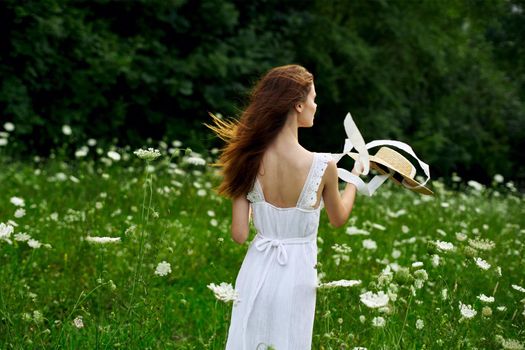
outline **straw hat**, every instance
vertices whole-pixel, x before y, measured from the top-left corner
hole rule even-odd
[[[396,184],[401,185],[415,192],[427,195],[433,195],[433,191],[417,182],[414,178],[416,170],[412,163],[399,153],[388,147],[381,147],[375,155],[369,155],[370,167],[382,174],[388,174],[390,169],[394,170],[394,173],[390,177]],[[352,152],[347,154],[354,159],[359,160],[359,154]]]

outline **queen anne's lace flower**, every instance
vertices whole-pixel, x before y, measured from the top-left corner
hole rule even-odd
[[[187,157],[185,160],[186,163],[195,165],[199,166],[203,166],[207,163],[206,162],[203,158],[194,156],[189,156],[191,157]]]
[[[379,316],[378,317],[374,317],[372,320],[372,325],[375,327],[384,327],[386,323],[385,319],[383,317]]]
[[[488,262],[480,258],[477,257],[473,259],[475,260],[477,266],[482,269],[484,270],[488,270],[491,266]]]
[[[32,238],[31,237],[29,234],[21,232],[14,235],[15,242],[16,241],[21,241],[19,242],[27,241]]]
[[[116,243],[120,242],[120,237],[101,237],[91,236],[87,236],[85,240],[91,243],[103,244],[108,243]]]
[[[477,311],[473,309],[471,305],[467,305],[463,304],[460,300],[459,305],[460,312],[463,318],[469,319],[473,318],[477,313]]]
[[[454,245],[452,243],[438,240],[435,243],[437,248],[442,251],[449,251],[453,249],[454,247]]]
[[[15,197],[11,197],[10,200],[11,203],[16,206],[23,207],[25,206],[25,202],[24,199],[14,196]]]
[[[362,244],[365,249],[371,250],[375,250],[377,249],[377,245],[375,241],[370,239],[366,239],[362,241]]]
[[[134,154],[141,159],[148,161],[151,161],[156,159],[161,156],[161,154],[159,150],[151,148],[146,149],[148,150],[141,149],[134,151]]]
[[[372,308],[378,308],[383,307],[387,305],[389,301],[389,296],[382,291],[379,291],[377,294],[370,291],[367,292],[360,295],[360,299],[367,307]]]
[[[318,288],[326,288],[345,287],[352,287],[361,284],[361,280],[336,280],[338,281],[334,281],[323,283],[318,284]]]
[[[73,321],[74,326],[79,329],[84,327],[83,318],[82,316],[77,316]]]
[[[119,161],[121,158],[121,156],[118,152],[114,151],[108,151],[107,154],[108,157],[115,161]]]
[[[0,223],[0,240],[8,240],[14,230],[14,228],[12,225],[8,224]]]
[[[477,297],[477,298],[483,302],[488,303],[493,303],[495,299],[495,298],[491,296],[487,296],[483,294],[482,294]]]
[[[518,285],[514,284],[510,285],[512,286],[512,288],[518,291],[525,293],[525,288],[522,287]]]
[[[525,349],[523,343],[519,342],[518,340],[510,339],[506,339],[501,336],[502,335],[498,335],[497,334],[496,339],[501,345],[503,349],[510,350],[521,350]]]
[[[235,291],[231,284],[224,282],[223,282],[218,285],[211,283],[206,286],[211,290],[212,290],[215,295],[216,299],[226,302],[234,301],[232,302],[236,303],[240,301],[238,293]]]
[[[483,250],[488,251],[486,250],[491,250],[495,247],[495,243],[492,241],[488,239],[470,239],[469,238],[468,243],[471,247],[479,250]]]
[[[417,319],[416,322],[415,327],[416,325],[416,329],[420,330],[424,328],[424,321],[421,319]]]
[[[165,276],[170,273],[171,273],[171,264],[165,261],[161,261],[157,266],[155,272],[156,275],[161,276]]]
[[[34,249],[37,249],[41,247],[43,245],[37,240],[33,239],[29,239],[27,242],[28,246]]]

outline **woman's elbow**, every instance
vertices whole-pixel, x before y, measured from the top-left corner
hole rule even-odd
[[[339,228],[345,225],[349,218],[351,212],[351,208],[350,211],[347,213],[343,213],[339,216],[332,218],[329,220],[331,225],[336,228]]]
[[[332,219],[334,220],[330,220],[330,224],[335,228],[339,228],[343,226],[346,222],[346,220],[340,219]]]
[[[243,244],[247,239],[248,235],[248,232],[244,230],[236,230],[232,228],[231,234],[232,238],[235,242],[239,244]]]

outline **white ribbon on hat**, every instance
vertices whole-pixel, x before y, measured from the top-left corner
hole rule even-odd
[[[412,148],[406,143],[394,140],[375,140],[365,144],[364,140],[360,132],[352,118],[350,113],[347,113],[344,122],[344,126],[347,136],[342,153],[331,153],[333,159],[338,163],[342,157],[350,152],[354,147],[359,155],[358,161],[362,164],[364,169],[362,174],[367,175],[369,171],[369,157],[368,150],[374,147],[381,146],[392,146],[401,149],[415,158],[427,177],[425,181],[421,184],[413,186],[403,181],[404,186],[411,189],[422,187],[429,181],[430,177],[429,166],[418,158]],[[386,179],[394,174],[394,170],[390,169],[388,174],[377,175],[367,184],[358,176],[342,168],[338,168],[338,175],[343,181],[351,183],[355,185],[360,193],[371,197],[379,187],[383,184]]]

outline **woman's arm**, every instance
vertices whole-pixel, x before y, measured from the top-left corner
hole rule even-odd
[[[250,204],[245,196],[241,196],[232,200],[232,220],[231,233],[233,240],[240,244],[244,243],[248,237],[249,231]]]
[[[324,175],[325,184],[322,192],[324,204],[327,212],[330,223],[335,227],[341,227],[346,223],[352,210],[356,195],[357,189],[355,185],[348,182],[343,193],[340,195],[338,184],[338,175],[336,163],[332,160],[328,164],[327,168]],[[357,175],[360,174],[355,169],[351,172]]]

